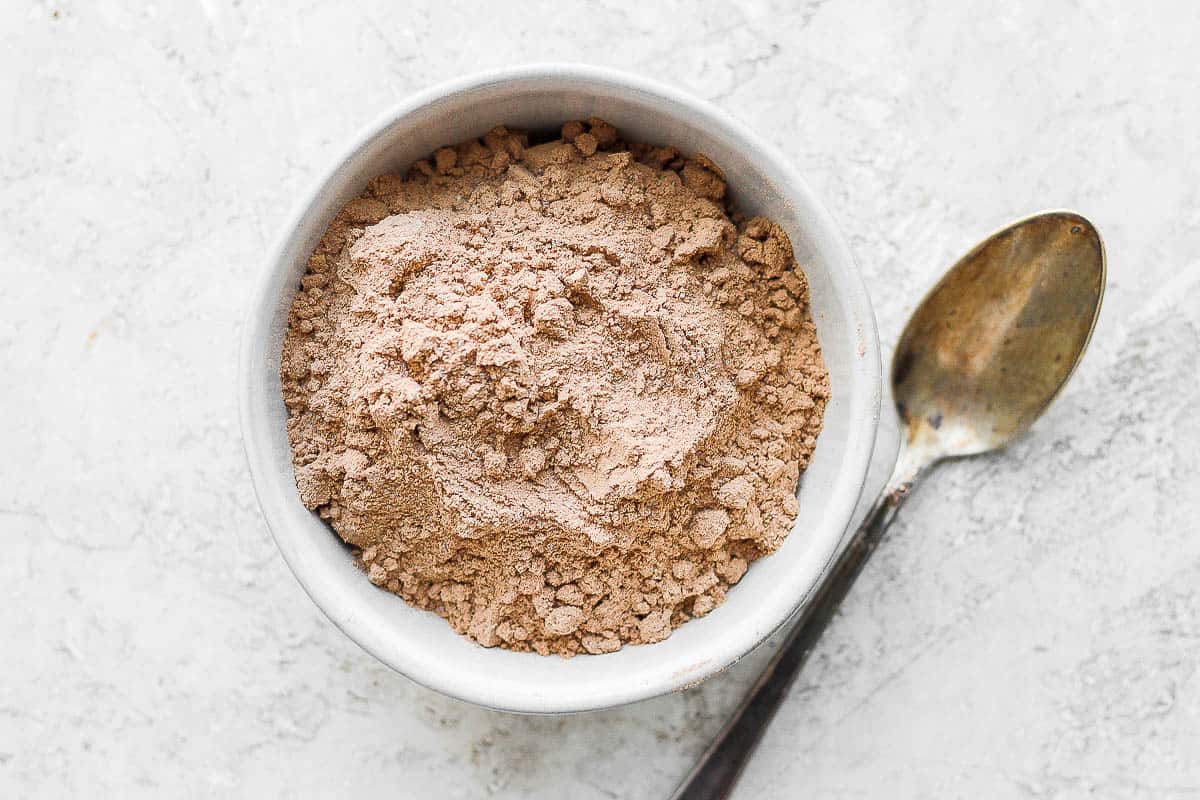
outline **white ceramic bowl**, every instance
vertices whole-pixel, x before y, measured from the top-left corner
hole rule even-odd
[[[246,453],[260,504],[284,558],[312,599],[341,630],[380,660],[421,684],[473,703],[517,712],[556,713],[594,709],[630,702],[692,685],[728,666],[765,639],[806,602],[837,551],[867,474],[879,417],[881,374],[877,334],[868,296],[850,254],[829,217],[798,176],[771,146],[716,108],[661,84],[609,70],[575,65],[536,65],[481,74],[443,84],[404,102],[364,130],[300,202],[268,257],[246,323],[240,363],[240,409]],[[377,174],[406,167],[439,146],[482,134],[498,123],[526,129],[556,128],[562,121],[595,115],[614,123],[629,140],[668,144],[709,156],[725,171],[734,204],[747,214],[764,214],[783,226],[809,279],[812,307],[833,389],[813,461],[802,477],[799,519],[782,549],[755,563],[716,611],[682,626],[664,641],[607,654],[567,659],[483,648],[455,633],[441,617],[408,606],[401,598],[374,587],[354,564],[350,551],[322,521],[302,505],[294,485],[278,374],[288,309],[310,253],[333,215]]]

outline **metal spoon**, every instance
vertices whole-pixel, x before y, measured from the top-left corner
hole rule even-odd
[[[877,500],[747,697],[672,796],[672,800],[713,800],[727,797],[798,672],[921,474],[943,459],[978,454],[1005,446],[1034,423],[1066,383],[1086,349],[1100,309],[1106,277],[1105,253],[1099,233],[1087,219],[1070,211],[1052,211],[1020,220],[988,237],[958,261],[924,299],[903,331],[893,359],[891,377],[896,409],[903,424],[901,448],[894,471]]]

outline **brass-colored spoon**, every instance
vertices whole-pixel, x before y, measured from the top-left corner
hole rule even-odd
[[[1005,446],[1037,420],[1069,378],[1086,349],[1100,309],[1106,278],[1105,252],[1098,232],[1086,218],[1069,211],[1052,211],[1025,218],[991,235],[963,257],[926,296],[902,333],[893,359],[891,377],[896,409],[903,424],[901,449],[891,478],[769,664],[729,722],[674,793],[671,800],[712,800],[727,797],[796,675],[920,475],[944,458],[975,455]]]

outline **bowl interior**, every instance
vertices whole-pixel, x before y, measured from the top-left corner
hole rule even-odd
[[[807,597],[834,554],[859,495],[870,457],[879,411],[879,353],[869,302],[848,252],[825,213],[785,163],[755,137],[708,105],[635,78],[592,69],[565,67],[521,70],[458,82],[413,99],[368,130],[303,203],[271,255],[247,324],[242,356],[241,410],[248,457],[263,510],[286,560],[312,598],[339,627],[379,659],[425,685],[472,702],[508,710],[543,713],[584,710],[631,701],[689,685],[731,664],[776,629]],[[717,610],[676,630],[667,640],[651,645],[626,647],[616,653],[567,659],[483,648],[456,634],[439,616],[409,607],[403,600],[370,584],[336,535],[300,502],[293,483],[278,369],[288,310],[310,251],[337,210],[378,173],[402,169],[439,146],[482,134],[495,124],[534,129],[554,128],[565,120],[600,115],[618,127],[627,139],[675,145],[685,152],[704,152],[726,172],[734,204],[746,214],[763,214],[777,221],[788,233],[809,280],[813,312],[833,389],[814,459],[802,479],[799,516],[792,534],[778,553],[757,561]]]

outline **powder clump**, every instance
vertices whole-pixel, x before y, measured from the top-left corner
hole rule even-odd
[[[797,481],[813,450],[830,388],[808,307],[807,285],[785,233],[770,220],[731,215],[722,172],[704,156],[684,157],[673,148],[623,143],[613,125],[595,119],[565,123],[558,139],[534,144],[526,134],[498,127],[479,139],[440,149],[402,175],[381,175],[336,216],[313,253],[290,313],[281,369],[296,482],[302,500],[357,549],[370,581],[444,617],[457,631],[483,644],[548,654],[603,653],[668,637],[673,628],[716,607],[754,559],[778,549],[795,519]]]

